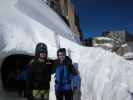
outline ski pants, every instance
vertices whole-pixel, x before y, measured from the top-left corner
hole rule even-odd
[[[72,90],[62,91],[57,91],[59,90],[55,91],[56,95],[56,100],[73,100],[73,94]]]
[[[28,100],[49,100],[49,90],[33,90],[30,92],[32,92],[30,96],[29,95]]]

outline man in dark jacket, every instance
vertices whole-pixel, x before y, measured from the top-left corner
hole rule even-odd
[[[49,95],[50,83],[52,71],[52,61],[48,59],[47,58],[48,51],[47,50],[47,46],[43,43],[38,43],[36,47],[35,55],[35,59],[32,60],[29,65],[27,75],[28,76],[27,79],[27,86],[28,100],[49,100]]]

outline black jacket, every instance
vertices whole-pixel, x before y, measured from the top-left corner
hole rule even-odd
[[[29,63],[28,74],[27,85],[28,89],[32,90],[35,89],[40,89],[40,90],[42,89],[49,90],[50,86],[50,83],[52,71],[52,66],[53,64],[51,60],[47,60],[46,62],[41,62],[36,59],[32,60],[34,61],[31,61],[30,65]]]

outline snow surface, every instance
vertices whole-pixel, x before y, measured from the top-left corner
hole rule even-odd
[[[106,37],[96,37],[93,39],[99,40],[103,40],[114,41],[113,39]]]
[[[82,93],[81,100],[131,100],[133,99],[131,94],[133,91],[133,63],[125,60],[114,53],[104,50],[100,48],[92,48],[84,47],[70,40],[68,36],[72,36],[69,34],[65,35],[65,34],[69,32],[68,28],[62,26],[61,30],[60,28],[60,24],[64,25],[63,24],[63,23],[59,18],[59,27],[54,24],[58,31],[58,28],[62,32],[64,28],[64,35],[56,33],[57,31],[56,31],[47,25],[45,27],[45,23],[42,23],[36,19],[30,16],[23,11],[18,10],[19,7],[16,8],[16,4],[21,4],[15,0],[0,0],[0,5],[3,9],[0,9],[0,53],[0,58],[1,64],[5,57],[6,57],[13,54],[21,54],[34,55],[34,50],[37,43],[41,41],[47,44],[49,53],[48,52],[49,57],[54,58],[56,58],[56,52],[59,46],[60,47],[64,47],[68,50],[71,50],[71,58],[74,60],[72,61],[79,64],[79,69],[81,77],[81,91]],[[48,9],[43,12],[45,13],[41,12],[40,13],[37,17],[36,13],[41,5],[40,6],[41,1],[37,0],[36,1],[40,2],[38,6],[33,4],[35,4],[34,0],[33,1],[29,0],[27,0],[27,3],[26,7],[28,7],[28,5],[29,1],[30,1],[32,8],[35,6],[35,9],[29,14],[34,13],[31,15],[36,15],[36,18],[40,18],[42,13],[43,17],[47,12],[52,12],[48,6],[44,5],[42,5]],[[50,100],[55,100],[54,89],[54,76],[52,77],[50,95]],[[57,18],[57,15],[53,14],[52,17],[49,17],[49,20],[53,20],[50,18]],[[22,1],[26,3],[26,0]],[[20,0],[21,3],[22,0]],[[25,8],[25,6],[22,7]]]
[[[132,52],[128,52],[124,54],[123,57],[127,59],[133,59],[133,53]]]
[[[125,56],[133,56],[133,53],[132,52],[128,52],[123,55]]]
[[[106,49],[106,48],[111,49],[114,47],[113,44],[109,43],[104,43],[102,44],[95,44],[92,46],[97,47],[102,47]]]
[[[72,40],[74,39],[74,35],[73,37],[72,32],[68,27],[55,12],[50,9],[43,0],[19,0],[15,6],[21,11],[28,16],[29,16],[34,19],[38,21],[40,23],[48,27],[53,30],[55,30],[53,31],[64,36],[67,37]]]

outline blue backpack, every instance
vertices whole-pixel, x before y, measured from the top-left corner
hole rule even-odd
[[[77,74],[72,76],[72,80],[71,84],[73,91],[74,89],[75,88],[80,89],[81,82],[81,78],[79,74],[78,67],[78,63],[73,63],[73,65],[75,69],[77,72]]]

